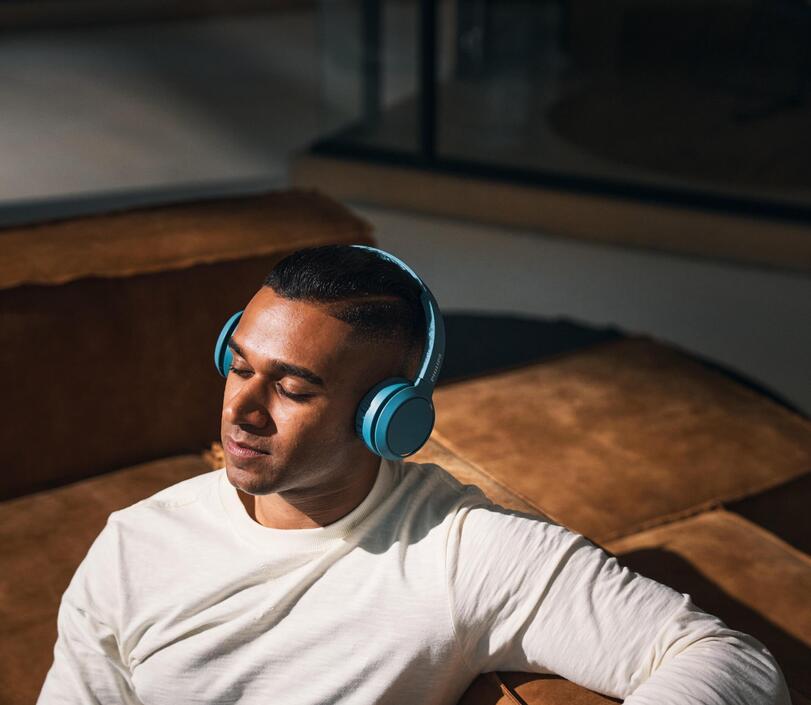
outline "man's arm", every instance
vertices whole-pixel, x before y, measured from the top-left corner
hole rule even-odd
[[[758,704],[791,705],[789,692],[782,673],[773,657],[761,643],[749,635],[722,628],[727,633],[703,637],[691,642],[676,654],[669,657],[624,701],[630,705],[645,705],[657,703],[723,703],[727,705],[754,705]]]
[[[451,609],[461,646],[473,673],[501,670],[555,673],[589,689],[639,705],[736,705],[791,705],[783,673],[768,650],[753,637],[728,628],[718,618],[701,611],[688,596],[619,565],[616,559],[578,534],[544,520],[495,507],[478,507],[460,511],[450,530],[447,555]]]
[[[59,610],[58,621],[58,636],[54,650],[54,661],[47,675],[36,705],[118,703],[126,705],[140,705],[132,689],[129,671],[120,659],[117,640],[112,629],[94,617],[90,613],[63,597]]]
[[[116,542],[110,520],[96,539],[76,571],[61,599],[57,621],[58,634],[54,650],[54,660],[47,674],[36,705],[66,705],[120,703],[124,705],[141,705],[134,693],[129,670],[120,651],[117,634],[106,615],[121,614],[115,587],[119,562],[115,550]]]

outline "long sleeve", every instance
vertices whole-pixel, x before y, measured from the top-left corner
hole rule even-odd
[[[790,697],[783,675],[771,654],[759,641],[743,633],[724,628],[719,620],[715,633],[689,642],[682,650],[662,661],[661,666],[624,701],[629,705],[652,705],[662,703],[723,703],[727,705],[748,705],[761,703],[790,705]],[[697,609],[688,600],[680,614],[687,614]]]
[[[117,703],[128,705],[137,705],[139,701],[133,692],[128,670],[120,660],[116,638],[111,628],[99,621],[86,611],[63,597],[59,610],[58,621],[58,636],[54,651],[54,661],[48,673],[37,701],[37,705],[69,704],[74,705]]]
[[[115,569],[115,558],[110,554],[114,539],[109,522],[77,569],[61,600],[57,620],[58,635],[54,649],[54,660],[47,674],[36,705],[82,705],[116,703],[127,705],[140,705],[133,690],[129,671],[121,654],[115,628],[102,619],[102,615],[109,612],[111,606],[116,604],[110,576]]]
[[[448,536],[447,559],[451,611],[460,645],[473,673],[495,670],[510,670],[557,674],[591,690],[639,705],[736,705],[791,705],[783,674],[769,651],[753,637],[728,628],[722,621],[694,606],[690,597],[632,571],[582,536],[548,521],[493,506],[481,506],[459,511]]]

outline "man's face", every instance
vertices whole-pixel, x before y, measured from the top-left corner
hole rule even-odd
[[[281,298],[270,287],[263,287],[248,304],[232,337],[233,368],[227,375],[221,421],[221,439],[225,453],[226,471],[231,484],[249,494],[292,493],[337,489],[348,480],[344,475],[370,454],[354,431],[355,412],[362,397],[374,384],[396,374],[402,358],[396,345],[352,341],[351,326],[330,316],[320,305]]]

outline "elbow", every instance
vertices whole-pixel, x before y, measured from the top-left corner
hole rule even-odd
[[[741,702],[750,705],[792,705],[789,690],[783,673],[773,654],[767,649],[765,645],[750,635],[739,632],[733,632],[726,637],[720,639],[711,637],[708,641],[717,641],[717,647],[723,650],[724,654],[721,660],[724,664],[728,675],[739,681],[742,697]]]
[[[768,649],[756,640],[754,640],[760,647],[759,655],[764,665],[766,697],[764,698],[764,702],[776,705],[791,705],[791,699],[787,683],[783,673],[775,658]]]

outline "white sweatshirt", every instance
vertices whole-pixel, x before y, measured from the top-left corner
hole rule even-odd
[[[490,503],[476,487],[464,486],[436,465],[382,461],[374,489],[352,513],[324,528],[297,530],[267,529],[250,518],[223,468],[183,481],[110,516],[61,598],[54,658],[37,704],[80,703],[166,705],[211,704],[454,704],[478,673],[495,670],[555,673],[598,692],[639,704],[790,705],[782,671],[762,643],[696,608],[688,596],[628,570],[585,538],[545,519],[506,510]]]

